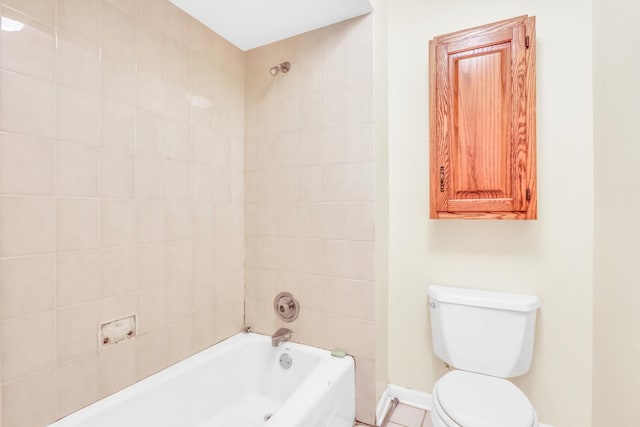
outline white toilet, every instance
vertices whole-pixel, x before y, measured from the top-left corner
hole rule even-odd
[[[534,342],[536,313],[541,303],[536,296],[502,293],[440,286],[429,286],[429,293],[434,353],[454,369],[437,381],[432,392],[433,404],[431,416],[434,427],[539,427],[535,410],[523,392],[505,378],[515,377],[526,373],[530,366]]]

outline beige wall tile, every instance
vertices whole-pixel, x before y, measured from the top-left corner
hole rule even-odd
[[[54,277],[55,265],[53,254],[42,256],[0,259],[0,321],[52,309],[54,305],[56,289]]]
[[[299,172],[297,168],[287,168],[285,169],[280,169],[277,173],[277,201],[284,202],[296,202],[299,198]]]
[[[175,160],[166,160],[165,167],[166,186],[165,191],[166,198],[170,200],[189,200],[190,196],[191,178],[190,171],[191,173],[190,164],[188,161]]]
[[[191,159],[190,137],[190,128],[188,123],[182,123],[168,119],[166,123],[167,141],[167,152],[166,154],[168,159],[187,160],[187,161]]]
[[[98,145],[99,131],[100,99],[96,96],[89,93],[66,88],[62,87],[58,87],[57,94],[57,108],[56,112],[57,122],[57,139],[94,145]]]
[[[57,298],[56,302],[58,307],[63,307],[87,302],[97,300],[100,296],[100,264],[99,255],[97,250],[89,250],[80,252],[62,253],[56,254],[56,288]]]
[[[3,4],[21,11],[41,21],[50,26],[54,26],[55,14],[55,0],[4,0]]]
[[[1,386],[2,388],[2,415],[3,426],[41,426],[46,425],[56,419],[57,402],[56,397],[56,371],[52,368]]]
[[[197,315],[192,318],[192,343],[193,347],[192,350],[194,353],[202,350],[210,346],[214,343],[215,335],[215,315],[213,311],[208,311]]]
[[[166,113],[168,119],[183,123],[189,122],[190,118],[190,111],[191,97],[189,89],[187,88],[178,87],[172,84],[168,84],[166,89],[167,91],[166,98],[167,104]]]
[[[347,277],[360,280],[373,281],[375,280],[375,244],[372,242],[367,242],[351,241],[347,243]]]
[[[137,263],[138,281],[138,289],[161,286],[167,284],[167,249],[165,243],[138,245],[137,252],[138,259]]]
[[[165,173],[164,169],[165,163],[165,159],[158,157],[152,157],[136,155],[135,174],[135,195],[137,199],[160,199],[164,198],[165,190]]]
[[[112,52],[101,51],[101,88],[103,96],[117,101],[131,105],[135,105],[136,101],[136,91],[137,83],[135,59],[134,57]]]
[[[375,322],[366,320],[355,319],[351,319],[346,323],[350,342],[348,346],[350,352],[357,357],[360,357],[368,359],[374,359],[375,355]]]
[[[0,133],[0,193],[10,194],[53,195],[53,145],[51,140],[12,134]]]
[[[101,17],[101,46],[104,50],[129,58],[134,57],[135,52],[136,27],[134,18],[123,11],[107,3],[103,3]]]
[[[139,71],[137,75],[137,105],[142,108],[158,113],[163,114],[166,108],[165,76],[164,71],[159,71],[154,73],[142,71]]]
[[[53,210],[53,199],[49,198],[23,197],[0,197],[0,234],[2,238],[0,242],[0,257],[14,256],[47,253],[53,250],[54,237]]]
[[[372,84],[366,85],[359,84],[354,86],[350,86],[347,92],[347,115],[349,123],[373,123],[374,111],[373,107],[374,104]]]
[[[344,351],[351,352],[350,347],[350,335],[347,327],[348,321],[346,317],[329,314],[324,314],[322,318],[322,347],[329,349],[348,349]]]
[[[305,202],[318,202],[323,200],[323,170],[321,166],[307,166],[299,168],[299,200]]]
[[[62,32],[58,32],[57,58],[56,67],[56,75],[57,83],[72,88],[98,94],[100,89],[100,52],[97,43],[88,42],[73,35]]]
[[[166,41],[163,33],[153,28],[150,22],[140,21],[137,26],[136,47],[136,54],[138,70],[153,76],[164,76],[166,64]],[[150,8],[140,15],[140,18],[148,16],[153,11],[164,7],[157,0]]]
[[[134,107],[120,102],[115,102],[102,97],[101,106],[100,135],[102,147],[110,148],[116,150],[131,153],[135,151],[135,135],[136,129],[135,122],[136,116]]]
[[[347,181],[347,173],[350,166],[343,164],[333,164],[331,165],[324,165],[322,168],[322,200],[328,202],[347,201],[347,193],[346,189]]]
[[[65,363],[58,366],[57,373],[57,385],[58,417],[63,417],[96,401],[99,397],[99,358],[97,352]]]
[[[137,290],[137,259],[135,246],[124,247],[105,249],[101,249],[101,288],[103,297],[115,296],[132,292]]]
[[[373,128],[373,124],[369,123],[361,123],[348,126],[348,162],[373,162],[375,159],[375,149]]]
[[[165,327],[168,321],[167,317],[168,307],[167,286],[157,286],[141,290],[139,293],[138,309],[139,307],[138,330],[138,334],[144,334],[151,331]]]
[[[57,342],[57,362],[61,363],[78,357],[97,354],[98,346],[99,312],[99,303],[95,301],[57,310],[56,314]]]
[[[163,117],[159,114],[149,110],[138,108],[137,113],[136,153],[152,156],[165,156],[165,151],[164,128]]]
[[[57,0],[57,6],[56,10],[57,16],[57,27],[63,30],[95,43],[98,43],[100,23],[99,19],[100,13],[100,0]]]
[[[40,371],[53,366],[55,354],[55,323],[53,310],[4,322],[0,325],[2,340],[2,379],[3,383]],[[6,398],[5,393],[2,398]]]
[[[353,304],[349,308],[348,315],[353,318],[364,320],[375,320],[375,315],[374,311],[375,307],[375,285],[373,282],[357,281],[349,280],[347,283],[347,301],[353,301]]]
[[[136,16],[136,6],[137,0],[104,0],[107,2],[134,16]]]
[[[348,203],[346,206],[346,238],[349,240],[356,240],[373,241],[375,238],[375,207],[374,203]]]
[[[136,374],[138,379],[143,379],[165,368],[168,362],[168,338],[164,331],[154,331],[138,336],[136,348]]]
[[[341,316],[350,316],[350,309],[349,302],[346,298],[349,293],[349,284],[347,280],[338,278],[326,277],[322,279],[322,309],[324,313]]]
[[[2,20],[22,29],[18,31],[3,31],[3,36],[0,42],[0,49],[2,53],[0,64],[3,68],[53,82],[54,74],[55,50],[55,34],[53,28],[46,26],[27,16],[3,7],[2,12]]]
[[[138,19],[146,21],[155,27],[161,30],[164,30],[166,26],[168,2],[158,2],[155,0],[138,0],[137,5],[138,15]]]
[[[136,381],[136,350],[137,340],[129,340],[107,348],[100,352],[99,392],[102,398],[132,384]]]
[[[299,275],[298,293],[299,292],[298,298],[301,304],[301,306],[308,310],[318,312],[322,311],[323,305],[323,301],[322,297],[323,291],[323,280],[321,276],[305,275]]]
[[[346,277],[348,264],[347,259],[347,242],[338,240],[325,240],[323,243],[322,257],[323,261],[323,273],[330,276],[341,277]]]
[[[100,314],[101,322],[116,320],[136,314],[138,309],[137,293],[134,292],[113,297],[108,297],[100,299]]]
[[[167,239],[171,241],[174,240],[184,240],[192,238],[192,215],[191,202],[167,202]]]
[[[99,204],[97,199],[83,199],[63,198],[56,200],[56,247],[58,251],[70,251],[97,248],[99,236]]]
[[[209,276],[198,276],[194,278],[193,285],[193,313],[196,314],[212,311],[215,307],[216,291],[215,280],[213,275]]]
[[[139,243],[160,242],[165,240],[166,234],[166,203],[159,201],[136,201],[136,220],[137,240]]]
[[[283,237],[298,237],[298,213],[297,204],[290,203],[286,203],[277,206],[277,235]]]
[[[131,245],[135,243],[135,204],[133,200],[103,200],[101,203],[101,213],[100,218],[101,222],[100,231],[100,242],[102,247]]]
[[[170,39],[168,39],[166,44],[167,52],[167,79],[168,83],[176,87],[186,89],[190,87],[190,51],[186,45]]]
[[[45,137],[53,137],[55,133],[55,107],[56,103],[55,88],[53,83],[6,71],[0,71],[0,109],[2,113],[0,117],[0,126],[2,130],[24,134]]]
[[[355,163],[349,165],[346,176],[346,184],[347,200],[356,202],[373,201],[375,200],[375,167],[374,163]]]
[[[299,254],[299,272],[307,274],[317,275],[323,273],[323,244],[321,240],[317,239],[301,239],[298,246]]]
[[[192,321],[190,317],[188,319],[175,323],[168,328],[167,332],[169,344],[168,363],[172,364],[184,359],[192,354]]]
[[[135,167],[134,156],[129,154],[123,154],[107,150],[103,150],[100,154],[100,174],[101,196],[112,198],[134,198],[134,175]]]
[[[192,275],[192,245],[191,241],[184,241],[180,242],[175,242],[167,244],[167,260],[168,282],[173,283],[188,278]]]
[[[171,25],[167,25],[165,29],[167,35],[177,41],[186,46],[189,46],[190,30],[190,24],[191,18],[183,11],[173,4],[167,4],[167,20],[173,24]]]
[[[193,287],[191,279],[185,279],[169,285],[167,289],[167,319],[169,323],[173,323],[188,319],[191,315],[193,311]]]
[[[196,200],[200,201],[213,199],[213,191],[214,183],[213,172],[210,166],[205,164],[193,162],[191,168],[191,192],[192,200]],[[215,182],[216,188],[225,185],[225,182]]]
[[[55,177],[56,195],[61,196],[73,196],[96,197],[98,194],[98,148],[81,144],[61,142],[56,142],[56,160]]]

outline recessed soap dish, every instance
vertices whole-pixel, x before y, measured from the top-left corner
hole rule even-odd
[[[102,348],[124,341],[134,338],[136,335],[136,315],[132,315],[127,317],[107,322],[101,323],[100,325],[98,337],[99,341],[99,347]]]

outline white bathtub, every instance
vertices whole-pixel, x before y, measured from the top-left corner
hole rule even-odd
[[[183,361],[56,422],[50,427],[151,427],[321,427],[352,427],[355,415],[355,387],[353,358],[333,358],[328,351],[286,341],[276,348],[271,346],[271,337],[250,333],[240,333]],[[281,368],[279,359],[284,352],[292,357],[292,366],[288,369]]]

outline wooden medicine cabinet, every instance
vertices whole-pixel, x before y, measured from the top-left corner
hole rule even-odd
[[[537,219],[536,184],[536,87],[535,62],[535,17],[523,16],[437,37],[430,41],[430,218],[493,219]]]

